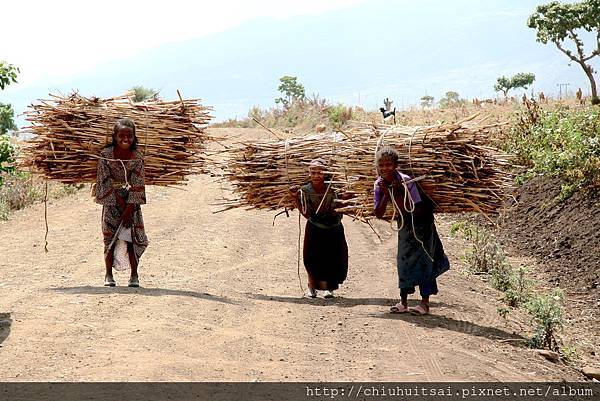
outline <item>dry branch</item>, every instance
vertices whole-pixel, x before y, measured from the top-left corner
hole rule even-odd
[[[288,186],[304,184],[308,179],[307,167],[311,159],[321,157],[329,162],[328,172],[333,182],[332,187],[350,197],[340,203],[339,212],[361,219],[373,216],[373,184],[376,177],[374,158],[378,146],[389,145],[399,151],[399,170],[415,178],[436,205],[435,212],[451,213],[473,211],[485,214],[495,214],[502,204],[506,193],[512,184],[512,177],[507,171],[509,157],[490,146],[490,136],[504,124],[484,124],[473,122],[471,118],[456,123],[417,127],[378,125],[359,123],[349,130],[341,133],[290,139],[286,141],[249,143],[228,150],[222,166],[222,179],[231,184],[234,198],[221,201],[224,210],[239,207],[265,209],[293,208],[293,203],[288,197]]]
[[[205,131],[210,117],[210,109],[201,105],[197,99],[171,101],[149,100],[134,104],[127,95],[108,99],[86,98],[75,93],[66,97],[50,95],[51,100],[40,100],[38,104],[31,105],[26,113],[26,120],[32,124],[22,131],[33,135],[33,139],[25,143],[18,160],[20,168],[29,168],[47,178],[69,184],[95,182],[97,159],[102,149],[111,142],[114,123],[121,118],[130,118],[135,124],[139,150],[144,156],[147,185],[176,185],[184,183],[187,175],[202,171],[204,160],[203,150],[208,136]]]

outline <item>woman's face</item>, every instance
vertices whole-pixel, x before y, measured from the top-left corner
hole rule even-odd
[[[386,157],[383,158],[378,161],[378,171],[380,176],[385,180],[389,182],[393,181],[397,165],[394,161]]]
[[[323,168],[319,167],[310,167],[309,170],[310,180],[313,185],[315,185],[320,186],[324,184],[324,173]]]
[[[129,150],[133,143],[134,137],[133,130],[128,127],[124,127],[119,129],[115,137],[117,145],[120,149],[125,150]]]

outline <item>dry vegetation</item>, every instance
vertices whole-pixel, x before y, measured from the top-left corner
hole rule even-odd
[[[201,172],[204,160],[203,152],[205,143],[208,138],[205,129],[210,117],[208,108],[201,106],[197,99],[166,102],[153,99],[134,104],[128,96],[122,96],[108,99],[86,98],[77,94],[66,97],[57,97],[32,105],[26,113],[27,120],[32,124],[23,131],[35,137],[22,147],[19,157],[20,169],[30,169],[49,179],[68,184],[91,182],[95,181],[98,156],[103,148],[112,141],[113,124],[120,118],[130,118],[136,125],[140,152],[144,154],[146,182],[152,185],[174,185],[184,183],[187,175]]]
[[[377,149],[384,144],[390,145],[399,150],[400,162],[421,185],[435,203],[437,211],[449,213],[471,211],[493,214],[500,208],[505,194],[513,181],[507,170],[508,162],[505,156],[488,145],[492,133],[500,128],[499,124],[486,124],[482,121],[476,122],[471,118],[454,123],[415,127],[363,123],[333,135],[328,134],[295,138],[286,140],[246,144],[228,151],[228,158],[222,166],[224,178],[232,183],[237,198],[223,202],[226,208],[243,207],[274,209],[282,207],[294,208],[287,196],[289,186],[301,184],[306,180],[306,166],[312,158],[321,157],[329,161],[328,173],[332,178],[329,185],[347,196],[339,210],[361,220],[373,214],[372,194],[373,182],[376,176],[373,161]]]

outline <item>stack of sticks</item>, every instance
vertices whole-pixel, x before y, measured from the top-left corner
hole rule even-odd
[[[222,200],[223,210],[239,207],[265,209],[293,208],[294,204],[288,195],[290,185],[301,185],[308,182],[308,165],[312,159],[319,157],[329,162],[326,173],[330,178],[325,182],[331,189],[345,194],[345,200],[340,200],[338,211],[363,221],[373,216],[373,194],[374,182],[377,177],[375,158],[376,151],[384,145],[392,146],[399,154],[399,170],[412,177],[435,204],[435,213],[477,212],[486,215],[498,213],[512,184],[513,178],[509,172],[510,158],[490,145],[491,138],[504,124],[485,124],[473,121],[474,116],[456,123],[414,127],[357,123],[347,131],[324,135],[290,139],[284,141],[243,144],[228,150],[222,166],[222,179],[232,184],[234,198]]]
[[[205,143],[209,138],[205,131],[210,118],[210,108],[202,106],[197,99],[172,101],[148,100],[135,104],[127,95],[107,99],[87,98],[75,93],[66,97],[50,95],[51,100],[40,100],[38,104],[31,105],[25,115],[30,124],[22,132],[34,136],[22,147],[18,160],[20,168],[30,169],[49,179],[68,184],[95,182],[98,158],[103,148],[112,142],[114,123],[121,118],[129,118],[135,123],[138,142],[138,151],[144,156],[146,185],[172,186],[185,183],[187,175],[203,171]]]

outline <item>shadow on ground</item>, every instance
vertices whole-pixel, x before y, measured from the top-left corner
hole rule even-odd
[[[458,320],[441,315],[431,314],[423,316],[415,316],[408,313],[403,314],[399,314],[385,313],[387,314],[370,315],[375,318],[406,321],[426,328],[441,328],[460,333],[479,337],[483,337],[491,340],[505,342],[514,346],[521,347],[525,347],[528,339],[517,334],[511,333],[495,327],[484,326],[471,322],[463,320]]]
[[[390,309],[388,308],[398,302],[398,299],[386,298],[377,298],[373,297],[369,298],[349,298],[337,296],[333,298],[327,299],[321,297],[313,298],[309,298],[305,296],[292,297],[286,296],[281,296],[248,293],[244,294],[249,298],[258,300],[297,304],[304,304],[318,306],[335,306],[344,308],[367,305],[383,306],[386,311]],[[438,307],[442,306],[451,307],[451,305],[448,305],[442,302],[431,302],[432,307]],[[409,304],[418,304],[418,301],[414,300],[409,300]]]
[[[147,296],[182,296],[208,300],[230,304],[239,304],[235,302],[227,298],[214,295],[207,293],[203,293],[192,291],[176,290],[160,288],[150,288],[140,287],[136,288],[122,287],[113,287],[81,286],[76,287],[67,287],[51,288],[51,290],[71,294],[79,294],[102,295],[118,293],[116,294],[137,294]]]
[[[0,313],[0,345],[9,336],[12,323],[12,321],[10,313]]]

